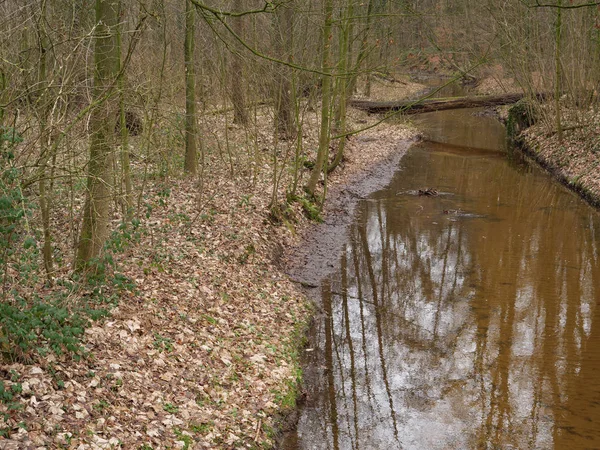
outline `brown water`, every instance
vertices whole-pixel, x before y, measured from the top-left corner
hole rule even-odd
[[[470,110],[423,115],[417,119],[433,140],[452,144],[422,143],[408,151],[391,185],[363,202],[339,260],[339,271],[322,281],[320,289],[322,302],[306,355],[307,399],[295,434],[287,440],[286,449],[549,449],[600,448],[600,263],[600,215],[540,171],[506,156],[503,127],[492,119],[473,116]],[[440,195],[433,197],[417,196],[417,189],[436,188]]]

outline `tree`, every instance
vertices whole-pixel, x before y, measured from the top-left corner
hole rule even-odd
[[[246,102],[244,90],[244,78],[242,61],[240,55],[233,53],[231,63],[231,95],[234,111],[234,123],[245,125],[248,123],[248,117],[246,107]],[[232,17],[232,28],[235,34],[241,38],[243,38],[244,30],[244,16]],[[243,6],[243,0],[237,0],[236,3],[239,10],[242,10]]]
[[[119,124],[121,136],[121,150],[122,182],[125,186],[125,193],[123,201],[124,217],[130,219],[133,211],[133,199],[131,174],[129,152],[129,131],[127,127],[126,106],[125,96],[126,92],[126,85],[124,66],[121,53],[122,51],[122,22],[117,29],[117,46],[119,54],[119,75],[118,79],[119,99]],[[123,1],[119,1],[119,18],[123,17]]]
[[[369,0],[366,13],[365,24],[362,34],[361,44],[354,68],[354,72],[351,76],[349,83],[349,93],[352,94],[356,91],[356,86],[358,75],[364,60],[368,57],[369,51],[368,47],[371,30],[373,5],[374,0]],[[370,89],[371,85],[370,80],[370,74],[366,73],[365,95],[370,97]]]
[[[322,92],[321,122],[319,136],[319,144],[316,161],[305,189],[309,195],[314,196],[317,183],[323,170],[328,158],[330,138],[331,94],[331,85],[332,81],[331,70],[331,56],[332,34],[333,10],[333,0],[325,0],[324,5],[324,24],[322,33],[321,52]]]
[[[91,114],[90,123],[91,134],[90,141],[90,154],[88,162],[87,189],[83,213],[83,223],[78,244],[75,263],[75,269],[81,270],[100,254],[108,234],[109,214],[111,195],[111,160],[114,143],[114,133],[117,114],[117,106],[114,100],[115,83],[119,70],[119,54],[116,30],[118,23],[118,4],[113,0],[96,0],[95,6],[96,24],[94,39],[94,80],[93,97],[94,107]]]
[[[47,63],[49,48],[49,42],[46,30],[46,22],[47,2],[43,0],[40,10],[40,14],[36,23],[38,38],[39,55],[38,72],[38,85],[41,92],[37,100],[37,112],[39,125],[40,141],[40,170],[41,174],[38,185],[39,187],[39,200],[44,240],[42,253],[44,265],[48,282],[52,282],[53,272],[53,262],[50,225],[50,206],[51,202],[50,198],[51,192],[48,192],[48,184],[46,172],[47,166],[51,156],[47,126],[50,109],[49,105],[50,97],[47,67]]]
[[[562,89],[561,86],[561,50],[562,22],[562,0],[558,0],[557,5],[555,31],[555,100],[557,136],[560,143],[563,143],[563,130],[561,117],[560,98]]]
[[[291,83],[291,72],[290,67],[276,67],[275,71],[276,85],[276,99],[275,122],[278,132],[287,137],[292,137],[294,126],[294,120],[292,112],[292,106],[294,101]],[[293,20],[292,9],[287,6],[281,6],[276,10],[274,20],[274,38],[276,55],[283,60],[292,60],[293,43],[292,41],[293,31]]]
[[[338,148],[334,159],[327,169],[329,173],[334,170],[343,159],[346,142],[347,138],[344,134],[346,130],[347,102],[351,92],[349,89],[350,79],[348,72],[352,52],[353,26],[354,15],[353,0],[348,0],[346,6],[344,13],[344,17],[341,22],[338,69],[339,74],[337,80],[337,99],[336,120],[336,130],[343,135],[339,140],[338,144]]]
[[[184,171],[191,175],[195,175],[197,171],[197,128],[196,105],[196,91],[195,86],[196,82],[194,62],[194,58],[195,42],[194,38],[195,26],[195,9],[190,0],[185,0],[186,7],[185,14],[185,30],[184,55],[186,90],[185,148],[185,156]]]

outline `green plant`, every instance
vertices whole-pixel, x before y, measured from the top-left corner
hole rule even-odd
[[[184,447],[183,445],[182,450],[187,450],[189,449],[191,444],[192,444],[192,439],[189,435],[185,434],[178,428],[174,428],[173,431],[176,436],[179,440],[184,442]]]
[[[252,243],[248,245],[247,245],[243,253],[238,258],[238,262],[241,264],[246,264],[249,258],[256,253],[256,249]]]
[[[195,433],[201,434],[203,435],[209,433],[212,429],[214,425],[214,422],[210,421],[211,422],[196,424],[192,424],[190,425],[190,429]]]
[[[103,400],[100,400],[100,401],[92,406],[93,408],[94,409],[100,412],[103,411],[109,407],[110,405],[107,401]]]
[[[203,314],[202,317],[208,322],[212,325],[217,325],[218,323],[218,321],[214,318],[205,314]]]
[[[121,225],[107,241],[103,254],[92,263],[94,270],[84,275],[74,274],[71,280],[63,279],[56,279],[56,289],[45,295],[32,294],[27,298],[20,294],[20,287],[30,287],[38,281],[33,274],[39,271],[35,262],[39,257],[34,238],[25,236],[22,240],[23,246],[19,253],[19,258],[14,257],[17,248],[10,246],[11,238],[1,239],[4,233],[14,234],[18,223],[14,220],[8,221],[0,206],[0,276],[7,263],[7,258],[12,258],[13,269],[21,274],[19,278],[0,304],[0,355],[9,360],[30,361],[36,354],[44,355],[51,351],[57,354],[71,354],[77,359],[85,353],[80,341],[85,329],[93,321],[107,316],[109,312],[106,306],[116,305],[121,294],[125,291],[135,292],[135,285],[133,281],[117,271],[114,254],[138,242],[140,237],[139,224]],[[25,218],[25,211],[13,216]],[[65,384],[58,379],[57,385],[60,389]],[[12,221],[9,227],[2,226]]]
[[[166,403],[163,405],[163,409],[167,412],[174,414],[179,412],[179,408],[171,403]]]
[[[0,276],[5,276],[9,262],[17,255],[18,244],[22,243],[23,250],[35,250],[36,246],[34,237],[30,235],[25,219],[32,214],[32,205],[24,195],[21,186],[21,170],[14,165],[15,148],[23,139],[14,128],[0,126]],[[4,291],[3,297],[7,296]]]
[[[318,198],[313,201],[306,197],[292,194],[288,194],[287,199],[288,203],[298,202],[302,207],[305,216],[314,221],[319,222],[323,222],[320,209],[318,205]]]
[[[36,296],[30,304],[20,297],[16,297],[12,304],[0,303],[0,346],[3,350],[4,355],[18,358],[26,356],[28,352],[33,351],[44,354],[49,350],[60,355],[66,351],[78,354],[82,351],[80,339],[89,320],[81,310],[70,311],[65,304],[66,298],[58,293],[56,296],[44,299]]]
[[[172,352],[173,350],[172,339],[164,337],[157,333],[156,332],[154,336],[155,338],[153,344],[155,348],[159,350],[159,351],[163,351]]]
[[[243,207],[249,207],[252,205],[251,200],[251,199],[253,196],[253,194],[248,194],[246,195],[242,195],[238,203],[238,206]]]

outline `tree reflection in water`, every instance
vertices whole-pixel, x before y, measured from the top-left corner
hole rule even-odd
[[[301,448],[367,449],[380,448],[600,448],[600,318],[598,282],[600,275],[598,214],[538,171],[509,163],[502,153],[423,144],[403,158],[403,167],[390,187],[364,202],[340,262],[340,272],[322,283],[323,314],[315,326],[311,363],[319,368],[310,384],[309,402],[299,424]],[[425,198],[411,194],[416,188],[435,186],[441,195]],[[446,209],[460,214],[443,214]]]

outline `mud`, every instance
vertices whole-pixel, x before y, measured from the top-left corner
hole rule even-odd
[[[300,245],[290,250],[285,257],[285,269],[290,278],[308,288],[318,287],[321,280],[339,268],[339,254],[343,246],[348,239],[348,229],[354,218],[356,207],[361,199],[387,186],[398,169],[399,161],[416,139],[399,139],[391,144],[387,137],[380,137],[381,146],[392,146],[394,150],[385,158],[357,173],[347,182],[332,189],[328,192],[327,204],[323,223],[313,224],[303,231],[300,241]],[[368,137],[369,145],[374,142],[372,137]]]

